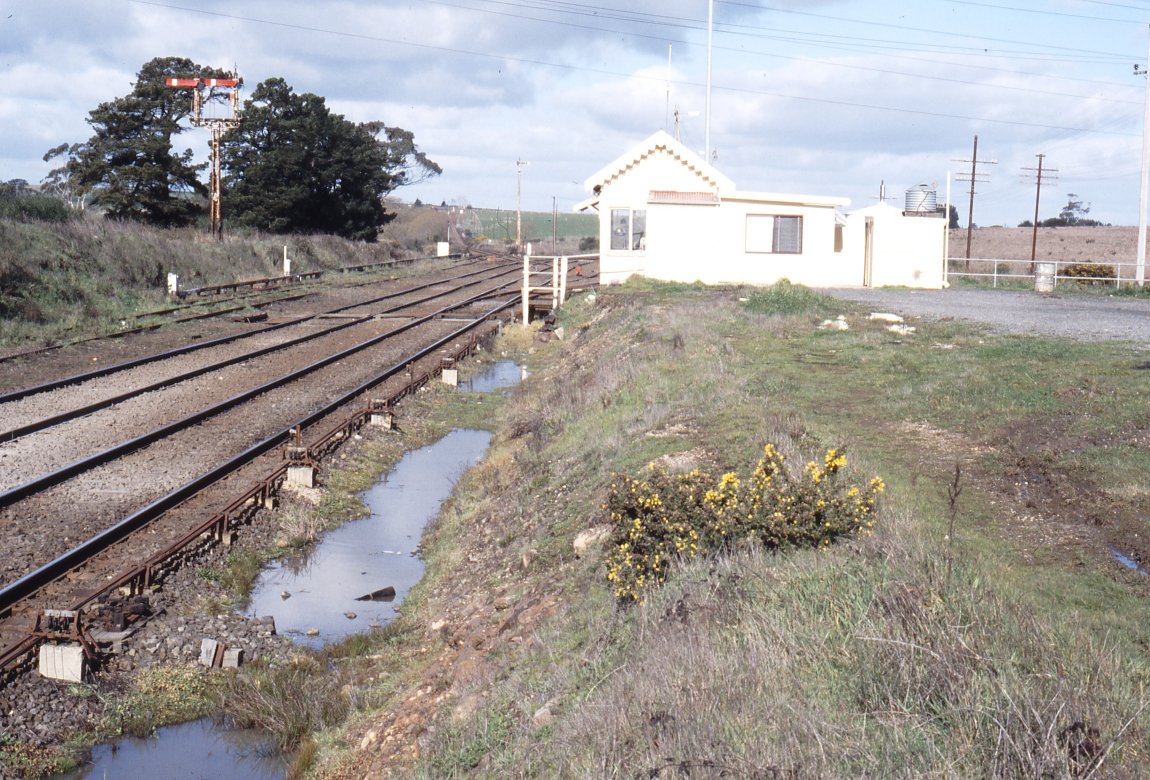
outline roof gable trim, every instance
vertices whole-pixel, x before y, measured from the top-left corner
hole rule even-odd
[[[642,143],[603,168],[584,183],[587,189],[608,184],[639,165],[644,160],[658,153],[667,154],[682,164],[705,182],[717,190],[735,190],[734,183],[713,167],[663,130],[659,130]]]

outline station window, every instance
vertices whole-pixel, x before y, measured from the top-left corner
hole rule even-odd
[[[746,217],[746,252],[771,253],[802,254],[803,216],[782,215],[752,215]]]
[[[619,209],[611,209],[611,234],[610,249],[617,251],[636,251],[645,249],[646,221],[646,210]]]

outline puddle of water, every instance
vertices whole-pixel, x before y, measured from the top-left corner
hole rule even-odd
[[[455,430],[433,445],[409,453],[380,482],[362,496],[371,514],[326,534],[309,557],[280,560],[263,572],[253,591],[247,611],[253,616],[274,615],[278,630],[314,648],[387,623],[395,617],[395,608],[423,575],[424,565],[414,554],[427,522],[436,516],[460,476],[481,459],[492,437],[487,431]],[[257,731],[228,730],[207,719],[158,729],[153,738],[129,738],[93,748],[92,764],[55,780],[105,780],[109,778],[165,778],[169,780],[280,780],[287,769],[286,758]],[[490,392],[519,384],[523,375],[518,363],[501,360],[460,386],[467,391]],[[305,635],[311,627],[321,631],[317,637]],[[376,600],[357,600],[375,592]]]
[[[523,380],[523,369],[517,362],[509,360],[500,360],[490,365],[470,379],[461,381],[458,388],[466,391],[481,392],[490,392],[517,385]]]
[[[204,778],[217,778],[221,780],[279,780],[284,777],[287,767],[285,758],[260,732],[252,730],[227,730],[208,719],[158,729],[154,738],[124,738],[111,745],[101,745],[94,748],[91,764],[67,774],[56,776],[56,780],[104,780],[108,778],[164,778],[168,780],[200,780]]]
[[[247,613],[253,616],[274,615],[277,631],[313,648],[389,623],[409,589],[421,578],[425,566],[415,553],[426,523],[436,515],[461,475],[480,460],[492,437],[488,431],[455,430],[433,445],[408,453],[378,484],[361,495],[371,514],[326,534],[309,557],[284,559],[264,570],[253,591]],[[358,601],[359,597],[390,586],[395,590],[392,601]],[[312,628],[320,630],[318,636],[305,635]]]
[[[1125,566],[1137,572],[1143,576],[1150,576],[1145,570],[1143,570],[1137,562],[1124,554],[1114,547],[1110,547],[1111,554],[1116,560]]]

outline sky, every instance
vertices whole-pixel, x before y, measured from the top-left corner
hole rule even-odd
[[[587,196],[585,179],[661,128],[679,136],[685,145],[705,156],[709,102],[710,158],[741,190],[849,197],[849,210],[875,204],[881,192],[901,207],[907,189],[927,183],[944,202],[948,188],[965,227],[974,139],[979,141],[974,224],[1015,225],[1034,216],[1036,196],[1041,219],[1057,215],[1073,193],[1094,219],[1118,225],[1137,225],[1147,82],[1134,68],[1147,66],[1150,0],[919,0],[911,3],[871,0],[632,0],[337,0],[331,3],[290,0],[0,0],[0,180],[41,181],[52,166],[41,159],[49,148],[90,138],[88,111],[129,91],[141,66],[154,57],[179,56],[210,66],[238,69],[249,93],[264,79],[282,77],[296,92],[322,95],[332,110],[355,122],[378,120],[413,131],[419,148],[443,167],[443,175],[396,191],[402,200],[567,212]],[[209,131],[188,129],[176,142],[206,158]],[[708,7],[713,13],[708,102]],[[1035,186],[1041,160],[1044,186]]]

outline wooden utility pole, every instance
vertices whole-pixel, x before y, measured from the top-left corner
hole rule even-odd
[[[975,183],[990,183],[989,174],[978,174],[977,169],[978,164],[989,165],[997,164],[997,160],[978,160],[978,136],[974,135],[972,159],[966,160],[953,160],[956,162],[969,163],[971,167],[968,180],[961,177],[968,175],[962,173],[956,174],[957,181],[970,181],[968,220],[966,251],[965,257],[969,261],[971,254],[974,197],[976,193]],[[946,214],[949,221],[950,215]]]
[[[1032,246],[1030,270],[1031,275],[1035,273],[1037,231],[1039,220],[1039,210],[1040,194],[1042,186],[1048,186],[1056,183],[1058,178],[1054,177],[1054,181],[1047,181],[1051,175],[1057,173],[1057,169],[1043,169],[1045,153],[1036,155],[1039,161],[1037,168],[1023,167],[1024,175],[1035,175],[1036,187],[1035,210],[1033,223]]]

